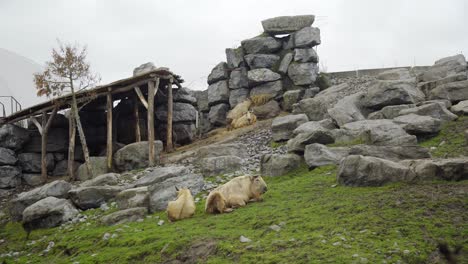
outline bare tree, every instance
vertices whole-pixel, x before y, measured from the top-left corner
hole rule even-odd
[[[34,74],[34,79],[36,86],[38,96],[56,97],[66,93],[71,93],[72,98],[70,114],[69,118],[70,134],[68,165],[68,169],[71,179],[74,179],[73,170],[73,166],[75,142],[75,136],[74,129],[77,128],[89,174],[93,176],[92,168],[89,159],[89,152],[79,114],[78,103],[76,97],[76,93],[84,89],[93,87],[100,81],[100,77],[96,74],[91,72],[90,65],[86,60],[87,52],[86,46],[81,47],[77,44],[64,44],[58,41],[58,48],[52,50],[52,60],[47,62],[45,69],[42,73],[38,73]]]

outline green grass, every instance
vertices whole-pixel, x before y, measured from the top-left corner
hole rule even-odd
[[[362,257],[370,263],[382,263],[383,259],[390,263],[441,263],[436,248],[438,242],[443,241],[453,247],[463,244],[463,257],[467,257],[468,247],[468,196],[468,182],[434,182],[411,185],[395,184],[378,187],[355,188],[336,186],[336,167],[323,167],[309,172],[305,167],[284,176],[266,179],[269,189],[262,202],[252,203],[229,214],[208,215],[203,212],[203,203],[197,204],[197,212],[193,218],[169,224],[163,212],[155,214],[141,222],[108,227],[101,225],[95,220],[73,225],[69,230],[57,228],[33,231],[29,241],[36,241],[35,245],[24,245],[25,234],[19,224],[10,223],[0,228],[0,237],[6,241],[0,245],[0,254],[12,251],[22,252],[18,259],[7,258],[5,263],[72,263],[76,260],[80,263],[161,263],[176,259],[186,259],[196,243],[203,245],[213,242],[217,248],[198,263],[360,263]],[[54,241],[56,245],[50,252],[41,256],[49,241]],[[270,230],[269,225],[286,223],[279,232]],[[119,237],[105,241],[101,238],[106,233],[115,234]],[[238,238],[242,235],[251,239],[252,243],[241,243]],[[99,209],[85,212],[90,217],[99,214]],[[167,221],[163,226],[157,226],[158,217]]]
[[[429,148],[433,157],[443,157],[441,158],[451,157],[468,156],[468,147],[465,140],[464,134],[464,130],[468,129],[468,116],[462,116],[455,121],[446,123],[442,128],[438,135],[430,139],[424,141],[420,143],[421,146]]]
[[[275,149],[285,145],[287,144],[287,141],[277,142],[273,141],[272,140],[270,144],[271,148]]]

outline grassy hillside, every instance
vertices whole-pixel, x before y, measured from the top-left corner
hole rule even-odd
[[[141,222],[109,227],[101,225],[94,220],[72,225],[67,230],[58,228],[34,231],[28,242],[24,242],[25,234],[20,225],[10,223],[0,229],[0,237],[5,240],[0,246],[0,254],[7,252],[21,252],[19,258],[4,258],[5,263],[17,262],[25,263],[119,263],[194,263],[233,263],[386,263],[395,263],[399,261],[405,263],[442,263],[436,247],[439,242],[448,243],[451,248],[464,244],[464,256],[467,260],[468,244],[468,182],[437,182],[412,185],[395,184],[382,187],[358,188],[335,186],[336,167],[325,167],[310,171],[304,168],[285,176],[266,179],[269,189],[263,202],[253,203],[232,213],[220,215],[207,215],[203,213],[203,204],[198,203],[195,218],[169,224],[164,213],[155,214]],[[103,213],[98,209],[85,212],[90,218]],[[43,253],[50,241],[55,241],[55,246],[47,253]],[[242,235],[250,239],[251,243],[241,243],[238,238]],[[114,238],[103,240],[104,233],[117,234]],[[282,226],[280,231],[270,230],[271,225]],[[167,220],[161,227],[156,224],[161,219]]]

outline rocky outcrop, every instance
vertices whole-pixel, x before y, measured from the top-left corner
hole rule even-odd
[[[468,115],[468,100],[464,100],[466,101],[462,101],[457,104],[452,106],[450,109],[453,113],[460,115]]]
[[[281,111],[281,109],[277,101],[271,99],[268,103],[258,106],[252,108],[253,112],[257,118],[261,120],[263,119],[267,119],[275,117],[279,115]]]
[[[221,62],[215,66],[212,70],[208,77],[208,84],[210,85],[217,82],[222,80],[226,80],[229,76],[228,72],[227,71],[227,65],[225,62]]]
[[[88,171],[88,169],[87,164],[83,164],[79,166],[77,171],[76,178],[77,180],[84,181],[92,178],[99,175],[107,173],[107,158],[105,157],[90,157],[90,161],[89,161],[91,165],[93,175],[91,175]]]
[[[0,147],[0,166],[7,165],[15,165],[18,160],[14,151],[9,149]]]
[[[274,141],[284,141],[289,139],[293,137],[293,131],[300,125],[308,121],[307,115],[303,114],[296,115],[289,115],[275,118],[272,123],[272,137]]]
[[[14,150],[18,150],[22,148],[25,144],[25,143],[29,141],[30,137],[29,132],[25,129],[15,125],[9,124],[5,124],[0,127],[0,147],[6,148]]]
[[[300,16],[283,16],[267,19],[262,21],[262,25],[265,32],[272,34],[285,34],[294,32],[306,27],[310,27],[315,19],[315,15],[302,15]]]
[[[127,145],[121,149],[116,152],[114,156],[114,164],[118,171],[128,171],[136,169],[148,167],[148,162],[149,150],[147,141],[141,141],[143,142],[138,142]],[[159,156],[163,149],[163,143],[160,141],[155,141],[154,145],[155,147],[155,159],[156,163],[159,163]]]
[[[41,154],[37,153],[22,153],[18,155],[18,158],[19,164],[23,172],[30,173],[40,173],[41,171]],[[49,153],[46,156],[47,171],[51,173],[54,169],[55,163],[53,154]]]
[[[92,179],[85,181],[80,184],[81,187],[98,186],[114,186],[118,184],[120,175],[116,173],[107,173],[98,176]]]
[[[300,133],[296,136],[287,142],[287,146],[288,152],[291,152],[299,154],[303,154],[306,146],[313,143],[328,144],[334,143],[335,140],[331,132],[324,130],[315,130],[315,131]]]
[[[246,54],[257,54],[255,53],[264,54],[273,53],[281,49],[282,45],[281,41],[280,41],[275,38],[268,36],[259,36],[253,38],[241,41],[241,44],[243,49]]]
[[[466,81],[453,82],[445,84],[438,86],[430,92],[429,97],[431,99],[445,99],[451,101],[452,103],[456,103],[460,101],[467,100],[468,100],[468,80],[464,80]]]
[[[20,185],[21,181],[21,171],[16,167],[15,167],[7,165],[5,166],[0,166],[0,189],[9,188],[13,188]]]
[[[305,147],[304,156],[305,162],[307,163],[308,167],[312,169],[317,167],[329,165],[338,164],[341,160],[343,158],[349,155],[349,148],[345,147],[328,147],[322,144],[314,143],[315,144],[310,144]]]
[[[98,208],[104,203],[114,198],[117,194],[123,190],[123,187],[115,186],[90,186],[88,187],[80,187],[70,190],[68,194],[71,201],[79,208],[83,210],[94,208]]]
[[[212,107],[211,106],[208,116],[209,121],[213,126],[217,127],[226,125],[226,117],[228,112],[230,108],[228,104],[221,103]]]
[[[386,106],[393,105],[408,104],[412,104],[423,101],[425,97],[423,93],[416,87],[416,83],[414,81],[402,80],[395,81],[378,81],[371,87],[366,95],[365,99],[363,103],[364,106],[372,109],[379,110]]]
[[[417,141],[415,136],[409,134],[399,125],[390,120],[364,120],[355,122],[347,123],[341,127],[353,133],[361,135],[366,139],[367,143],[375,145],[416,145]]]
[[[41,228],[49,228],[58,226],[71,220],[79,213],[78,211],[69,200],[52,197],[47,197],[29,206],[24,210],[23,215],[23,225],[28,227],[29,231],[30,230]]]
[[[299,155],[293,154],[287,154],[283,155],[277,154],[267,154],[262,156],[260,163],[260,171],[262,175],[267,176],[279,176],[284,175],[300,167],[302,159]]]
[[[246,145],[242,144],[233,144],[230,143],[226,144],[213,144],[208,146],[204,146],[198,149],[196,156],[197,159],[200,160],[204,158],[212,157],[225,156],[236,156],[242,158],[248,158],[247,147]]]
[[[422,116],[414,114],[407,114],[409,115],[404,115],[394,118],[394,122],[401,125],[406,132],[413,135],[429,135],[438,133],[441,129],[442,121],[438,119],[428,116]]]
[[[358,155],[375,157],[389,160],[394,161],[406,160],[411,159],[423,159],[431,157],[430,153],[428,149],[417,145],[413,146],[385,146],[363,145],[357,145],[349,147],[349,155]]]
[[[101,222],[106,225],[116,225],[125,223],[134,222],[140,219],[143,219],[147,213],[147,208],[141,207],[137,207],[135,208],[131,208],[118,211],[115,212],[105,216],[101,218]]]
[[[204,158],[200,160],[201,172],[205,177],[210,176],[219,175],[233,172],[238,171],[241,167],[242,163],[242,159],[236,156],[220,156],[216,157],[212,157]]]
[[[156,183],[164,181],[167,179],[175,177],[181,175],[188,174],[189,172],[187,168],[182,166],[171,166],[167,167],[164,167],[149,169],[144,172],[138,180],[133,183],[133,187],[139,187],[152,185]]]
[[[415,174],[416,179],[422,181],[427,180],[429,181],[438,180],[459,181],[468,179],[468,158],[452,158],[450,159],[424,160],[412,160],[402,161],[401,164],[409,166],[410,170]]]
[[[436,119],[439,119],[445,122],[450,121],[457,119],[457,116],[449,111],[447,109],[444,104],[440,103],[428,103],[430,104],[426,104],[416,107],[412,108],[404,109],[399,112],[399,115],[403,115],[414,114],[422,116],[429,116]]]
[[[132,188],[122,191],[117,195],[115,199],[118,207],[121,210],[131,208],[141,207],[146,208],[147,211],[149,207],[149,196],[148,187],[146,186],[141,186],[143,187]]]

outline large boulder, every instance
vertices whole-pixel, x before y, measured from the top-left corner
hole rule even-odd
[[[463,81],[455,82],[445,84],[438,86],[430,92],[429,97],[431,99],[444,99],[449,100],[453,103],[460,102],[458,101],[468,100],[468,80]]]
[[[101,218],[101,222],[105,224],[106,225],[116,225],[125,223],[134,222],[140,219],[143,219],[147,213],[148,212],[147,208],[141,207],[137,207],[135,208],[131,208],[118,211],[115,212],[105,216]]]
[[[194,91],[194,93],[193,94],[197,101],[197,107],[198,111],[203,112],[207,112],[209,111],[208,94],[208,90],[205,90],[201,91]]]
[[[7,188],[13,188],[21,184],[21,171],[16,167],[8,165],[4,166],[0,166],[0,189]]]
[[[0,127],[0,147],[7,148],[14,150],[18,150],[23,148],[24,144],[28,142],[30,138],[29,132],[25,129],[21,127],[11,124],[5,124]]]
[[[90,157],[90,161],[89,162],[91,165],[93,175],[92,175],[88,172],[88,168],[86,163],[80,165],[76,173],[76,179],[80,181],[84,181],[92,178],[99,175],[107,173],[108,170],[107,165],[107,158],[105,157]]]
[[[246,88],[238,88],[240,89],[235,89],[230,91],[229,103],[231,107],[232,108],[233,108],[238,104],[244,101],[249,98],[250,90]]]
[[[417,140],[415,136],[409,134],[399,125],[390,120],[365,120],[348,123],[342,126],[343,130],[344,129],[363,136],[367,143],[375,145],[413,145],[417,144]]]
[[[414,114],[422,116],[429,116],[435,118],[435,119],[439,119],[445,122],[452,121],[456,119],[457,119],[457,115],[454,114],[447,110],[447,109],[444,104],[440,103],[428,103],[430,104],[426,104],[416,107],[412,108],[404,109],[399,112],[399,115],[403,115]]]
[[[435,64],[429,68],[429,69],[422,73],[418,76],[419,80],[424,82],[437,80],[440,79],[463,72],[466,72],[467,63],[465,57],[461,54],[444,58],[443,58],[435,62]]]
[[[60,160],[62,161],[58,161],[55,165],[55,167],[52,173],[53,176],[63,176],[68,175],[68,160]],[[76,174],[78,169],[81,164],[81,163],[74,161],[72,161],[72,165],[74,173]]]
[[[438,133],[441,129],[442,121],[438,119],[428,116],[422,116],[414,114],[405,115],[399,116],[393,119],[395,123],[400,124],[407,133],[414,135],[429,135]]]
[[[349,151],[349,155],[356,155],[369,156],[396,161],[410,159],[423,159],[431,157],[430,153],[428,149],[417,145],[413,146],[385,146],[363,145],[355,145],[350,147]]]
[[[69,197],[72,202],[78,207],[83,210],[94,208],[99,208],[102,204],[107,202],[114,198],[119,193],[123,190],[123,187],[117,186],[89,186],[87,187],[80,187],[73,189],[69,191]]]
[[[409,104],[407,105],[398,105],[386,106],[384,107],[380,110],[372,113],[368,115],[368,119],[392,119],[398,116],[401,110],[407,109],[415,107],[415,105],[413,104]]]
[[[416,180],[426,180],[430,181],[437,180],[446,180],[453,181],[468,180],[468,159],[464,158],[450,158],[452,159],[422,160],[412,160],[402,161],[401,164],[408,166],[413,171],[416,176]]]
[[[244,53],[242,47],[234,49],[230,48],[227,48],[225,51],[227,60],[227,64],[230,69],[231,69],[244,66]]]
[[[271,100],[265,104],[258,106],[256,106],[252,108],[253,112],[257,117],[257,118],[261,120],[263,119],[267,119],[275,117],[279,115],[281,111],[281,109],[277,101],[273,100]]]
[[[141,75],[152,71],[157,69],[153,62],[148,62],[143,64],[142,64],[134,69],[133,72],[133,76]]]
[[[272,34],[285,34],[292,33],[306,27],[310,27],[313,23],[315,19],[315,15],[300,15],[298,16],[284,16],[276,17],[268,19],[262,21],[262,25],[265,32]]]
[[[68,197],[68,193],[72,186],[71,184],[65,181],[61,180],[57,180],[34,189],[27,192],[22,192],[15,198],[11,200],[10,213],[13,220],[18,221],[22,219],[22,214],[25,208],[34,203],[38,201],[47,197],[66,198]]]
[[[118,194],[117,195],[115,199],[118,207],[121,210],[125,209],[138,207],[142,207],[146,208],[147,211],[149,207],[149,195],[148,188],[147,186],[143,186],[141,187],[133,188],[122,191]]]
[[[464,100],[466,101],[462,101],[457,104],[452,106],[450,109],[453,113],[460,115],[468,115],[468,100]]]
[[[280,58],[278,55],[270,54],[249,54],[244,57],[250,69],[266,68],[270,69],[272,68],[279,62]]]
[[[214,126],[222,126],[226,125],[226,118],[227,114],[230,109],[230,108],[229,104],[222,103],[211,107],[208,116],[209,122]]]
[[[0,165],[15,165],[17,161],[17,159],[14,151],[6,148],[0,147]]]
[[[221,62],[215,66],[212,70],[208,77],[207,81],[209,85],[210,85],[221,80],[225,80],[229,78],[229,75],[227,70],[227,66],[226,62]]]
[[[179,103],[187,103],[193,105],[197,105],[197,98],[193,96],[195,91],[188,89],[190,88],[182,87],[182,88],[174,89],[173,100],[174,102]]]
[[[68,128],[51,128],[47,135],[47,139],[46,152],[60,152],[64,153],[68,151],[68,140],[69,142]],[[38,131],[34,131],[31,135],[30,140],[24,145],[23,152],[32,153],[41,153],[41,136]],[[91,131],[91,129],[85,129],[85,132],[87,139],[92,140],[91,136],[95,136],[95,130]]]
[[[240,144],[228,143],[226,144],[214,144],[206,146],[200,147],[197,152],[196,157],[198,160],[209,157],[228,156],[236,156],[242,158],[248,158],[247,147],[245,144]]]
[[[188,103],[179,103],[177,102],[173,104],[173,121],[174,123],[181,122],[195,122],[197,114],[197,112],[196,108],[192,105]],[[156,120],[158,120],[161,122],[166,122],[167,118],[167,107],[157,107],[155,112]]]
[[[349,148],[345,147],[328,147],[321,144],[316,143],[305,146],[304,159],[310,169],[314,168],[327,165],[339,164],[342,158],[346,157],[349,153]]]
[[[30,230],[34,229],[45,228],[49,228],[58,226],[71,220],[80,213],[78,211],[71,202],[65,199],[61,199],[53,197],[48,197],[40,200],[26,208],[23,213],[23,225],[28,226]]]
[[[287,146],[288,152],[292,152],[300,154],[304,153],[305,147],[306,146],[313,143],[328,144],[334,143],[334,138],[330,131],[324,130],[314,130],[316,131],[301,133],[295,137],[291,139],[287,142]]]
[[[312,62],[302,63],[301,63],[294,62],[289,65],[288,70],[288,75],[295,85],[309,85],[315,83],[315,81],[318,75],[318,66],[317,64]]]
[[[260,170],[262,175],[267,176],[279,176],[284,175],[300,167],[302,159],[299,155],[293,154],[283,154],[285,155],[277,154],[266,154],[261,157],[260,166]]]
[[[212,106],[221,103],[228,103],[229,101],[229,91],[228,82],[227,80],[223,80],[209,85],[208,90],[208,100],[209,106]]]
[[[158,182],[161,182],[167,179],[175,177],[179,175],[189,174],[189,170],[185,167],[181,166],[170,166],[168,167],[163,167],[150,169],[145,171],[141,177],[136,181],[133,184],[134,187],[139,187],[152,185]]]
[[[281,80],[276,80],[278,81],[264,83],[259,85],[252,88],[250,92],[250,96],[263,95],[268,95],[273,98],[278,96],[282,94],[283,90],[283,88]]]
[[[230,76],[229,83],[229,88],[232,89],[248,88],[249,86],[247,74],[247,69],[244,67],[240,67],[242,68],[237,68],[232,70]],[[233,90],[231,90],[232,94]]]
[[[305,63],[308,62],[318,63],[319,59],[319,58],[314,48],[306,48],[304,49],[295,49],[294,51],[295,53],[294,57],[294,61],[299,62]]]
[[[185,174],[183,175],[179,175],[175,177],[169,178],[163,181],[155,183],[148,188],[150,194],[149,195],[150,212],[154,212],[164,210],[168,207],[167,206],[168,202],[176,198],[176,192],[175,187],[184,187],[190,189],[193,196],[197,195],[202,189],[204,185],[204,181],[202,176],[198,174]]]
[[[241,44],[243,49],[246,54],[259,53],[264,53],[262,54],[269,53],[273,53],[281,49],[282,45],[281,41],[269,36],[260,36],[241,41]]]
[[[468,75],[466,72],[462,72],[457,74],[448,76],[444,78],[425,82],[418,83],[418,88],[428,97],[430,96],[430,92],[435,88],[441,85],[443,85],[449,83],[461,81],[464,81],[468,79]]]
[[[389,105],[412,104],[423,101],[425,97],[423,93],[416,87],[416,83],[411,80],[399,80],[395,81],[377,81],[370,87],[364,100],[363,105],[368,108],[373,109],[379,110],[384,107]]]
[[[37,153],[22,153],[18,155],[18,158],[19,164],[23,172],[34,173],[40,173],[41,171],[41,154]],[[54,161],[54,157],[52,153],[47,153],[46,156],[47,171],[51,172],[52,170],[53,172],[55,164]]]
[[[374,157],[367,157],[359,155],[350,155],[343,159],[340,163],[337,175],[338,183],[347,186],[381,186],[387,183],[393,182],[410,181],[414,179],[414,173],[408,168],[410,167],[392,161]]]
[[[117,170],[122,171],[127,171],[135,169],[143,168],[148,167],[149,148],[147,140],[146,141],[138,142],[127,145],[121,149],[116,152],[114,156],[114,164]],[[163,149],[163,143],[158,140],[154,142],[155,154],[155,159],[156,163],[159,163],[159,156]]]
[[[243,162],[242,159],[236,156],[219,156],[217,157],[211,157],[205,158],[200,160],[201,171],[204,177],[210,176],[219,175],[234,172],[240,170]]]
[[[25,183],[30,186],[34,186],[33,187],[41,185],[45,183],[46,181],[42,176],[41,174],[30,174],[26,173],[21,175],[24,182]]]
[[[310,133],[318,130],[325,131],[336,129],[335,125],[331,119],[325,119],[321,121],[310,121],[302,124],[296,128],[293,132],[293,134],[297,135],[301,133]]]
[[[114,186],[118,184],[120,175],[116,173],[107,173],[98,176],[92,179],[85,181],[80,184],[81,187],[98,186]]]
[[[277,142],[280,141],[284,141],[289,139],[293,137],[293,131],[300,125],[308,121],[307,115],[303,114],[299,114],[295,115],[289,115],[275,118],[272,123],[272,136],[273,140]]]
[[[195,136],[196,132],[196,128],[195,121],[194,122],[190,122],[176,123],[173,124],[173,142],[177,144],[182,145],[188,144],[192,142]],[[157,132],[158,137],[161,139],[165,140],[167,137],[167,126],[164,122],[162,125],[158,127]]]
[[[286,46],[286,48],[308,48],[316,46],[321,44],[320,32],[320,28],[310,27],[306,27],[292,34]]]
[[[286,91],[283,95],[283,99],[282,106],[283,110],[291,112],[293,108],[293,105],[297,103],[302,97],[304,93],[304,90],[289,90],[291,91]]]
[[[264,83],[269,82],[275,81],[281,79],[281,77],[279,74],[272,71],[266,68],[259,68],[257,69],[253,69],[249,71],[248,72],[248,77],[249,83],[253,86]]]
[[[289,66],[292,61],[294,56],[292,52],[289,52],[284,55],[280,63],[278,68],[278,72],[284,75],[285,74],[287,74]]]
[[[328,113],[333,120],[340,126],[351,122],[358,121],[366,119],[362,112],[360,103],[365,97],[365,92],[361,92],[351,95],[347,96],[343,98],[336,103],[333,108],[328,109]]]
[[[377,79],[380,80],[401,80],[414,79],[415,77],[411,74],[409,69],[407,68],[396,68],[398,69],[393,69],[382,72],[377,75]]]

